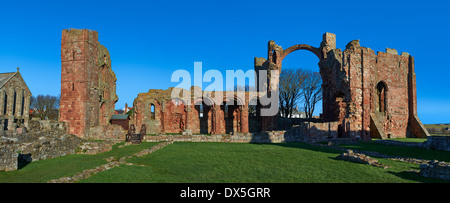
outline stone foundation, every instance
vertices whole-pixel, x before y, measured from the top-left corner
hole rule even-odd
[[[18,148],[17,139],[6,138],[4,137],[0,137],[0,170],[9,171],[17,170],[18,166],[18,157],[19,153],[18,152]]]
[[[436,178],[450,181],[450,164],[444,162],[434,161],[428,162],[430,163],[420,165],[420,170],[419,174],[422,176],[427,177]]]
[[[337,156],[336,159],[341,160],[345,160],[358,163],[367,164],[373,166],[380,167],[385,169],[390,167],[390,166],[379,163],[377,159],[374,159],[369,156],[366,155],[361,153],[354,153],[353,150],[347,150],[347,152]]]

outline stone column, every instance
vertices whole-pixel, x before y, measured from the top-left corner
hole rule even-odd
[[[31,95],[29,94],[25,94],[24,103],[24,112],[23,116],[24,120],[24,125],[27,129],[28,128],[29,114],[30,107],[30,103]]]
[[[181,130],[184,130],[182,131],[188,130],[192,130],[192,124],[191,119],[188,118],[193,115],[191,115],[192,109],[191,110],[192,106],[192,105],[185,104],[185,113],[186,111],[185,120],[185,128]]]
[[[240,121],[241,121],[240,125],[241,129],[240,128],[241,133],[248,133],[249,131],[249,122],[248,117],[249,119],[248,110],[249,112],[248,106],[243,106],[241,109],[241,117]]]
[[[211,108],[211,134],[217,134],[219,133],[218,126],[219,128],[218,123],[217,117],[218,119],[218,113],[220,110],[220,105],[218,105],[214,104]]]

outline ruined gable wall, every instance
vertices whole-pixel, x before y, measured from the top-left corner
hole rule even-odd
[[[350,95],[350,102],[348,112],[348,127],[347,131],[351,133],[358,132],[354,135],[368,136],[370,128],[371,113],[377,117],[382,123],[381,127],[385,135],[392,137],[404,137],[409,136],[408,126],[409,118],[409,111],[408,74],[409,54],[398,55],[396,50],[391,49],[387,49],[387,52],[378,52],[377,54],[369,48],[360,47],[358,41],[353,41],[348,44],[343,56],[343,68],[347,75],[349,81]],[[380,81],[386,85],[386,109],[384,113],[379,113],[377,86]]]

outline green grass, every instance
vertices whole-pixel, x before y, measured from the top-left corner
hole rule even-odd
[[[125,161],[138,165],[125,165],[102,172],[80,181],[84,183],[97,182],[111,182],[116,183],[120,182],[179,183],[284,183],[338,183],[342,182],[359,183],[377,183],[432,182],[446,182],[435,179],[427,178],[406,171],[419,169],[418,165],[383,159],[378,159],[382,164],[392,165],[390,169],[386,169],[335,159],[342,152],[320,147],[316,147],[301,143],[263,144],[213,143],[189,143],[177,142],[146,156],[129,158]],[[30,163],[21,170],[10,172],[0,172],[0,182],[43,182],[65,176],[70,176],[85,169],[92,168],[107,162],[102,158],[113,156],[120,157],[133,154],[143,149],[148,148],[158,143],[143,143],[139,145],[133,145],[122,148],[115,146],[112,151],[94,155],[73,155]],[[348,146],[365,150],[376,148],[382,152],[403,153],[393,146],[387,146],[374,143],[363,143],[360,145]],[[449,159],[449,154],[440,151],[420,152],[411,153],[408,147],[405,153],[419,156],[423,153],[433,155],[434,159],[444,158]]]
[[[391,138],[393,139],[388,139],[386,140],[391,140],[403,142],[422,142],[427,141],[427,138]]]
[[[118,158],[133,154],[157,144],[158,143],[143,143],[140,145],[136,145],[126,146],[122,148],[117,148],[124,143],[113,145],[113,150],[95,155],[76,154],[50,159],[32,162],[19,170],[10,172],[0,171],[0,183],[10,182],[11,183],[39,183],[44,182],[61,177],[71,176],[86,169],[94,168],[107,162],[104,158],[115,156]]]
[[[106,171],[81,181],[85,183],[94,182],[137,182],[178,183],[257,183],[261,182],[268,183],[339,183],[343,182],[358,183],[374,182],[379,183],[393,182],[397,183],[410,182],[443,182],[438,180],[426,178],[404,171],[420,169],[418,165],[387,160],[379,159],[381,163],[394,166],[388,169],[377,168],[372,166],[334,159],[341,152],[299,143],[271,144],[190,143],[174,143],[174,144],[146,156],[127,160],[127,161],[141,166],[123,166]]]

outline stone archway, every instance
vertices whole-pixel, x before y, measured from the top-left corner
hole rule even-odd
[[[307,44],[300,44],[294,45],[286,49],[284,49],[273,41],[269,41],[268,46],[267,59],[261,58],[255,58],[255,71],[267,70],[267,78],[265,83],[261,83],[260,74],[257,74],[258,86],[258,91],[263,92],[267,89],[267,96],[270,97],[273,93],[278,94],[279,77],[273,77],[273,73],[270,71],[281,71],[284,58],[291,53],[300,50],[305,50],[310,52],[317,56],[319,60],[318,67],[319,65],[319,72],[322,79],[322,90],[323,100],[322,104],[323,106],[322,111],[324,116],[323,121],[330,121],[330,108],[326,105],[330,105],[334,91],[333,86],[336,86],[335,81],[336,81],[335,77],[327,67],[338,65],[336,64],[327,64],[328,60],[327,60],[329,51],[336,49],[336,36],[331,33],[324,33],[322,42],[318,48]],[[262,131],[278,129],[277,115],[271,116],[263,116],[260,114]],[[259,113],[263,109],[268,109],[272,105],[261,105],[257,107]]]

